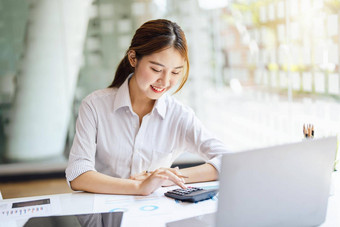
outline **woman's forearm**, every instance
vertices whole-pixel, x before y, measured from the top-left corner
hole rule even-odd
[[[181,169],[180,170],[181,174],[188,177],[189,178],[185,178],[185,182],[188,183],[201,182],[217,180],[218,178],[218,172],[215,167],[210,164],[206,163],[198,166]]]
[[[77,177],[77,178],[70,182],[71,187],[73,190],[77,190],[91,192],[95,193],[116,194],[125,194],[136,195],[140,194],[139,189],[140,181],[133,180],[129,179],[125,179],[115,178],[98,172],[92,171],[88,171]]]

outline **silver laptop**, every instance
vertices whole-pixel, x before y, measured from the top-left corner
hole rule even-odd
[[[218,209],[216,214],[211,214],[178,221],[166,224],[168,227],[189,226],[192,222],[197,226],[214,226],[220,227],[257,226],[316,226],[322,224],[325,220],[330,189],[331,174],[333,170],[337,146],[336,136],[327,138],[306,140],[301,142],[228,154],[223,156],[218,199]]]

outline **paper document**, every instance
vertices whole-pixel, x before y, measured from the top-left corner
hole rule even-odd
[[[143,222],[148,226],[160,226],[169,221],[178,220],[189,217],[215,212],[217,208],[217,198],[216,196],[211,199],[203,201],[197,203],[183,202],[169,198],[164,196],[164,192],[178,188],[177,186],[161,188],[149,196],[138,196],[116,195],[112,195],[96,194],[94,198],[93,212],[109,212],[122,211],[124,212],[122,226],[143,226]],[[193,184],[192,186],[208,189],[217,188],[219,183],[215,182],[208,182],[210,183]],[[174,218],[173,211],[176,210],[176,215]],[[152,223],[150,223],[150,219],[152,216]]]
[[[20,199],[20,200],[14,202],[10,202],[0,201],[0,220],[14,220],[24,218],[43,216],[46,216],[55,214],[60,213],[61,208],[60,207],[60,202],[59,197],[55,196],[56,197],[48,197],[36,199],[37,198],[28,199],[24,200]]]

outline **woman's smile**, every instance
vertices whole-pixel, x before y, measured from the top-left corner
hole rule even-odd
[[[161,93],[166,90],[166,88],[162,88],[156,87],[152,85],[150,85],[150,86],[154,92],[159,93]]]

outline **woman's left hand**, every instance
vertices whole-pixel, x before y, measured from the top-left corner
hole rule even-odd
[[[149,177],[153,172],[149,171],[143,171],[143,172],[130,176],[129,180],[130,179],[135,180],[142,181]],[[172,168],[164,168],[162,167],[156,170],[166,171],[169,171],[176,175],[177,176],[181,179],[184,184],[185,182],[184,177],[180,172],[178,167]],[[174,185],[174,182],[170,180],[166,180],[162,185],[163,186],[170,186]]]

